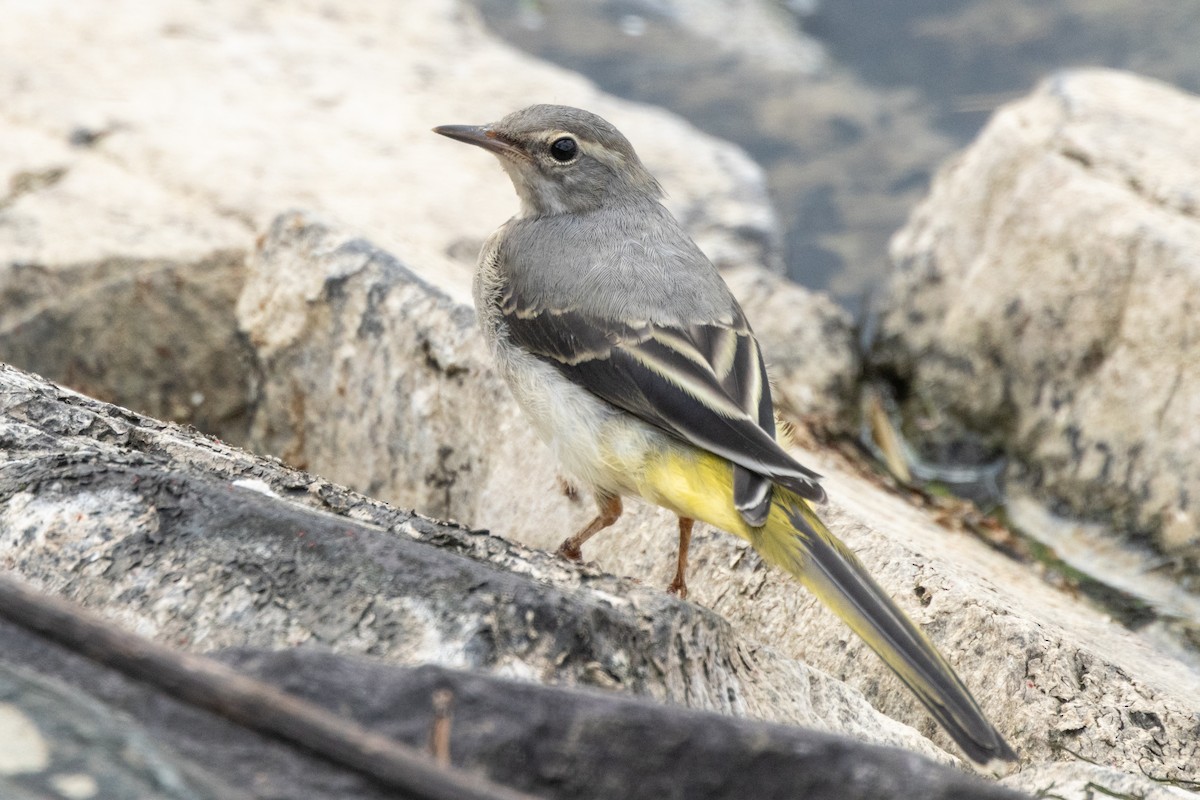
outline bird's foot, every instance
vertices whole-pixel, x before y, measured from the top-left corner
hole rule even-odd
[[[688,596],[688,591],[686,582],[681,576],[677,576],[667,588],[667,592],[677,596],[682,600],[686,600]]]
[[[581,547],[575,544],[569,539],[562,543],[556,551],[556,555],[571,561],[578,563],[582,563],[582,556]]]

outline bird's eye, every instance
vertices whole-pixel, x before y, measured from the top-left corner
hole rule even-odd
[[[553,158],[560,162],[567,162],[571,160],[576,156],[578,147],[576,141],[569,137],[562,137],[555,140],[550,146],[550,153]]]

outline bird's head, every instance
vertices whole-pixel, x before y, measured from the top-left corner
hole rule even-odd
[[[612,125],[600,117],[581,109],[555,105],[535,105],[507,115],[498,122],[483,126],[447,125],[434,128],[435,132],[453,139],[482,147],[496,155],[512,180],[527,217],[566,213],[584,213],[611,203],[619,203],[641,198],[660,198],[662,193],[660,186],[641,163],[628,140]]]

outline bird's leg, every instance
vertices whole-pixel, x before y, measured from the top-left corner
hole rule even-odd
[[[694,519],[685,517],[679,517],[679,547],[675,577],[667,589],[668,593],[676,594],[682,599],[686,599],[688,594],[686,582],[687,558]]]
[[[601,530],[614,524],[622,514],[623,509],[620,497],[615,495],[604,495],[598,494],[596,498],[599,514],[583,528],[565,540],[557,550],[557,554],[570,560],[578,562],[582,560],[581,546],[589,539]]]

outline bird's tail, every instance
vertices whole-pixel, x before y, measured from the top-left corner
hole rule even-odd
[[[750,531],[750,541],[766,560],[788,571],[827,605],[874,650],[921,701],[970,759],[987,769],[997,771],[1000,761],[1016,761],[1016,754],[987,719],[966,687],[924,633],[900,610],[884,590],[870,576],[854,554],[827,529],[806,501],[776,486],[776,498],[765,526]]]

